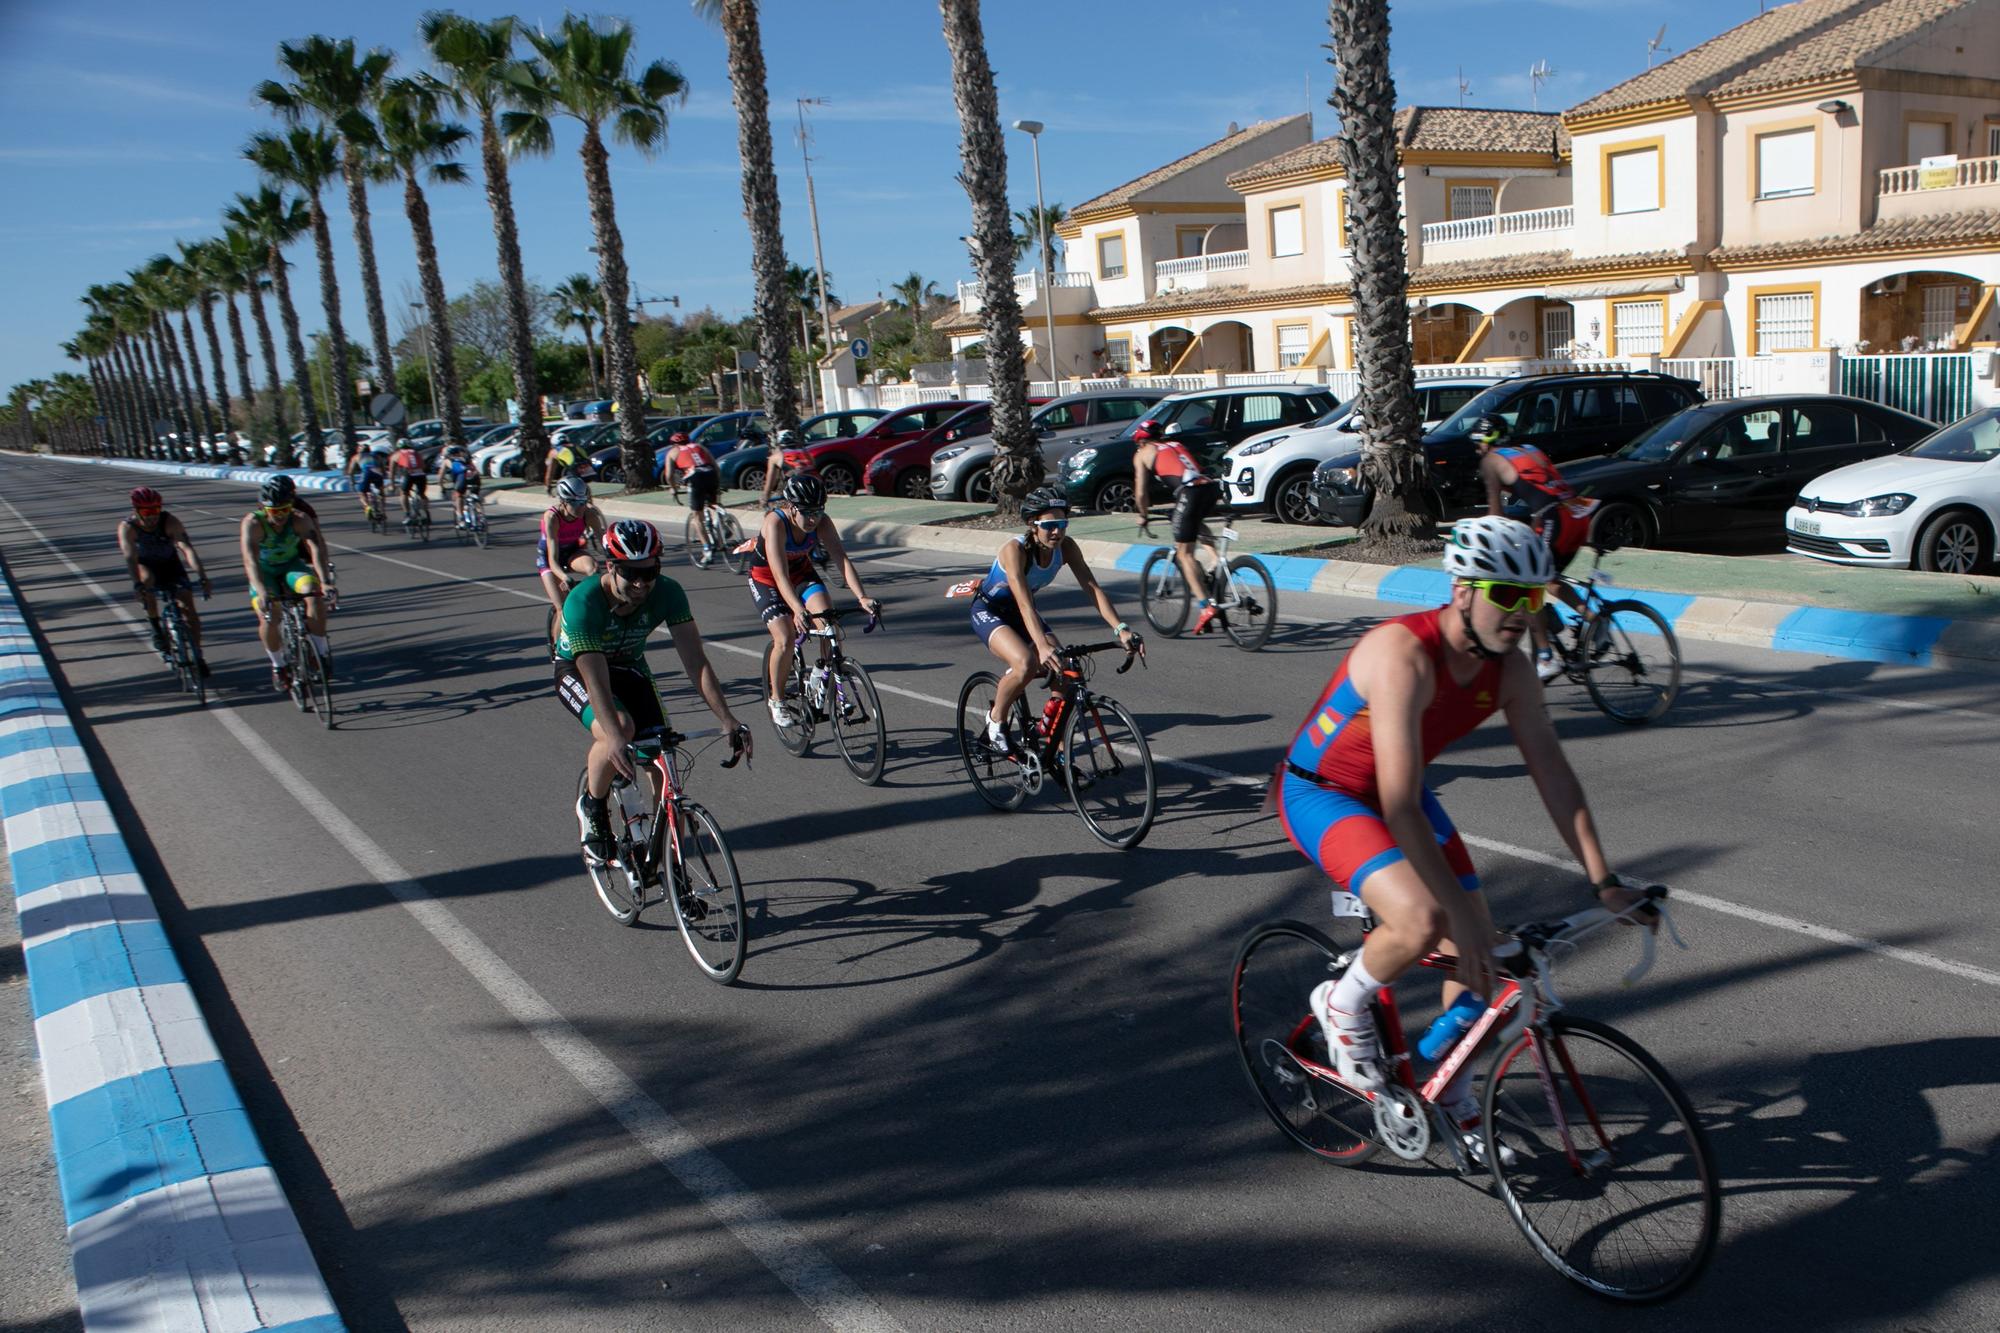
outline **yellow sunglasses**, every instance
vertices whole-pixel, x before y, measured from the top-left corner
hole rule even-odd
[[[1505,613],[1524,612],[1532,614],[1540,611],[1544,606],[1547,594],[1545,586],[1531,586],[1492,580],[1469,580],[1470,585],[1481,592],[1485,599]]]

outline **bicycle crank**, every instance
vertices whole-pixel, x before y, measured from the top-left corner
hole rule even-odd
[[[1372,1107],[1378,1139],[1397,1157],[1409,1161],[1420,1161],[1427,1153],[1432,1140],[1430,1120],[1413,1092],[1399,1085],[1391,1085],[1373,1100]]]

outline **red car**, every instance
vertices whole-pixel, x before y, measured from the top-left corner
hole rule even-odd
[[[864,490],[875,495],[897,495],[914,499],[930,499],[929,476],[931,460],[940,448],[959,439],[986,434],[991,430],[991,402],[978,402],[954,415],[937,427],[885,450],[869,464],[865,475]],[[1045,396],[1030,396],[1027,401],[1030,408],[1041,406],[1050,400]]]
[[[816,471],[831,492],[852,494],[859,490],[867,467],[882,451],[932,431],[975,403],[970,400],[953,400],[920,404],[891,412],[859,435],[823,441],[785,452],[786,467]]]

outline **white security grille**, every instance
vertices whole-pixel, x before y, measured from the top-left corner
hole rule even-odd
[[[1774,294],[1756,297],[1755,320],[1756,346],[1759,353],[1806,349],[1813,346],[1814,298],[1811,293]]]
[[[1495,192],[1492,186],[1476,186],[1454,185],[1450,187],[1449,218],[1454,220],[1489,216],[1495,212]]]
[[[1573,309],[1566,304],[1542,308],[1542,331],[1543,355],[1553,357],[1567,356],[1574,337]]]
[[[1958,290],[1957,286],[1934,286],[1925,288],[1921,330],[1921,337],[1926,348],[1948,349],[1953,343],[1956,325],[1956,298]]]
[[[1613,323],[1616,352],[1622,356],[1657,354],[1662,351],[1664,338],[1664,302],[1625,302],[1613,305]]]
[[[1308,346],[1308,325],[1286,325],[1277,327],[1277,342],[1278,362],[1279,368],[1289,368],[1301,365]]]

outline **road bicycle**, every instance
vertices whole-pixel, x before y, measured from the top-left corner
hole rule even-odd
[[[470,540],[482,548],[489,547],[491,538],[483,505],[483,498],[478,490],[468,488],[462,499],[462,512],[455,525],[455,531],[461,545]]]
[[[405,496],[405,507],[402,525],[406,537],[427,543],[430,539],[431,521],[427,496],[422,491],[412,491]]]
[[[301,711],[315,713],[327,729],[333,728],[334,712],[327,664],[312,643],[305,616],[306,598],[287,591],[280,600],[280,626],[283,648],[290,671],[289,695]],[[316,592],[310,595],[316,597],[324,595]]]
[[[741,526],[733,513],[718,501],[712,501],[702,509],[688,514],[684,529],[684,539],[689,560],[697,568],[709,568],[719,556],[732,572],[741,574],[748,568],[752,543],[746,544]]]
[[[160,623],[167,640],[167,647],[161,656],[175,672],[180,689],[193,695],[199,707],[206,705],[206,682],[198,663],[199,654],[179,600],[173,591],[162,589],[156,593],[160,614]],[[202,592],[204,602],[209,598],[207,583],[203,579]]]
[[[1287,1137],[1329,1163],[1357,1165],[1383,1146],[1403,1161],[1421,1161],[1441,1142],[1451,1165],[1463,1176],[1488,1171],[1513,1220],[1539,1255],[1566,1278],[1609,1300],[1635,1304],[1665,1300],[1692,1284],[1711,1257],[1719,1228],[1721,1187],[1699,1118],[1675,1080],[1638,1044],[1606,1024],[1566,1012],[1552,970],[1586,936],[1614,923],[1653,917],[1683,949],[1666,908],[1667,889],[1653,885],[1639,903],[1619,914],[1596,906],[1564,918],[1517,927],[1494,952],[1502,982],[1490,1003],[1419,1084],[1391,988],[1378,990],[1373,1006],[1390,1083],[1374,1097],[1341,1081],[1309,999],[1318,983],[1339,977],[1361,952],[1342,950],[1320,931],[1295,921],[1276,921],[1254,929],[1237,952],[1230,995],[1234,1034],[1245,1071],[1260,1102]],[[1490,1037],[1494,1052],[1487,1070],[1476,1153],[1436,1100]],[[1374,923],[1358,898],[1336,891],[1335,915],[1361,918],[1364,937]],[[1625,979],[1634,984],[1653,964],[1654,930],[1636,926],[1644,957]],[[1450,973],[1455,959],[1434,952],[1420,966]]]
[[[724,735],[718,728],[689,733],[656,728],[635,737],[624,751],[636,774],[652,776],[639,783],[615,776],[605,810],[613,839],[613,856],[601,861],[583,852],[584,867],[603,906],[620,925],[635,926],[644,908],[670,902],[677,927],[691,957],[706,976],[723,985],[734,983],[741,971],[747,948],[747,922],[741,878],[720,826],[707,809],[685,795],[685,786],[697,756],[684,748],[693,740]],[[720,767],[732,768],[745,757],[739,744]],[[588,770],[579,774],[578,796],[585,794]]]
[[[1051,696],[1039,718],[1030,719],[1025,692],[1006,719],[1010,744],[1003,751],[988,740],[987,729],[1000,679],[991,671],[975,672],[960,688],[957,706],[958,745],[965,770],[979,796],[996,809],[1010,812],[1050,781],[1066,791],[1079,817],[1099,840],[1122,851],[1137,846],[1151,827],[1157,808],[1157,779],[1149,747],[1134,717],[1118,702],[1087,687],[1094,653],[1118,650],[1127,654],[1116,672],[1123,675],[1142,654],[1142,641],[1135,636],[1130,650],[1115,641],[1057,648],[1058,664],[1044,679]]]
[[[1277,602],[1275,584],[1267,567],[1255,555],[1228,556],[1230,544],[1239,539],[1238,531],[1225,525],[1217,533],[1202,525],[1199,543],[1215,550],[1214,566],[1204,571],[1203,595],[1212,602],[1219,622],[1239,648],[1255,652],[1269,640],[1275,626]],[[1152,628],[1167,636],[1179,635],[1188,618],[1192,598],[1171,546],[1153,551],[1144,562],[1140,575],[1142,608]]]
[[[1681,679],[1681,656],[1676,636],[1665,617],[1651,606],[1633,599],[1608,600],[1600,589],[1614,585],[1612,576],[1600,568],[1607,549],[1597,546],[1590,569],[1581,578],[1559,573],[1558,582],[1576,592],[1583,604],[1582,612],[1560,618],[1564,623],[1550,631],[1550,641],[1568,679],[1585,686],[1595,704],[1608,716],[1627,725],[1642,725],[1664,716],[1677,697]]]
[[[881,778],[886,758],[886,728],[877,691],[863,665],[845,654],[839,620],[857,612],[837,610],[807,613],[811,628],[794,638],[784,697],[789,724],[777,729],[780,742],[788,752],[801,757],[809,750],[818,722],[828,722],[845,765],[864,785],[874,785]],[[771,657],[776,645],[768,640],[762,657],[763,681],[768,682]],[[869,616],[862,632],[872,634],[880,619]],[[816,657],[808,663],[808,640],[816,647]]]
[[[387,523],[379,489],[373,489],[364,493],[364,511],[371,533],[387,534]]]

